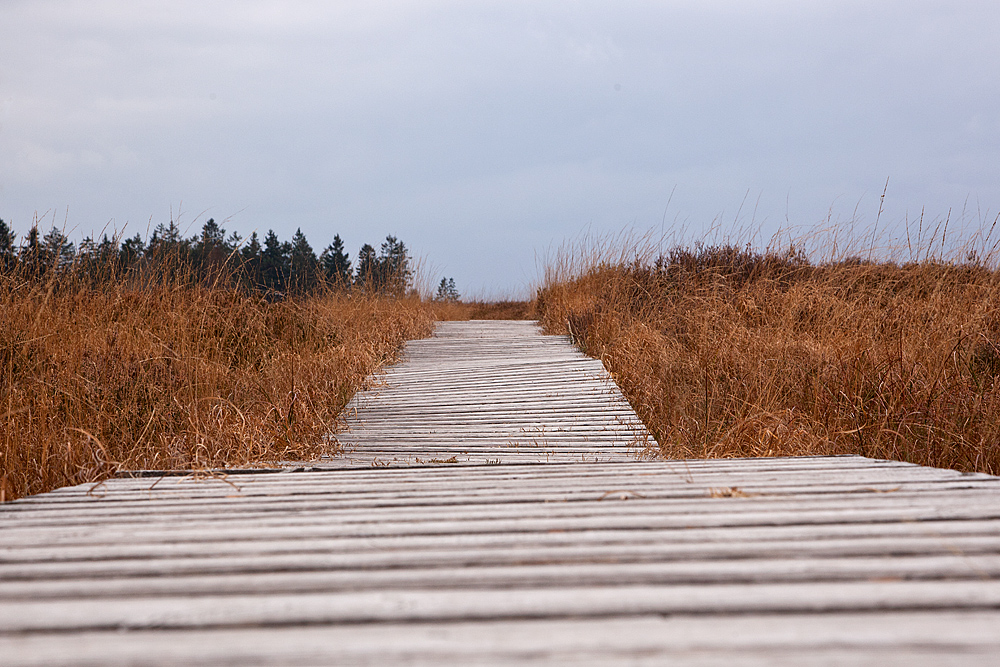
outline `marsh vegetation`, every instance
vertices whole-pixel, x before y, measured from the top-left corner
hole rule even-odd
[[[41,238],[36,227],[15,247],[8,227],[0,233],[0,376],[0,499],[10,499],[70,484],[99,480],[124,469],[187,469],[265,465],[282,460],[301,460],[336,451],[336,443],[327,437],[335,428],[338,413],[371,373],[394,357],[407,339],[429,335],[433,326],[432,304],[412,290],[413,269],[403,244],[390,236],[380,254],[365,245],[358,271],[352,272],[339,243],[317,258],[300,233],[291,243],[242,244],[209,221],[200,236],[184,241],[172,223],[145,242],[140,239],[86,241],[74,249],[56,229]]]
[[[314,257],[307,290],[297,279],[290,256],[283,273],[248,263],[238,247],[203,253],[192,238],[185,255],[146,253],[136,259],[122,241],[110,261],[94,262],[94,252],[0,248],[0,499],[9,499],[136,469],[207,469],[309,459],[334,452],[338,413],[379,366],[393,360],[407,339],[429,335],[437,319],[539,319],[549,333],[569,334],[584,352],[603,361],[668,458],[853,454],[1000,474],[1000,276],[989,230],[946,252],[932,242],[893,248],[821,235],[773,242],[765,248],[725,240],[663,246],[640,241],[587,242],[568,246],[550,261],[533,301],[462,301],[448,281],[435,298],[422,297],[412,286],[414,273],[401,243],[377,256],[369,245],[364,253],[382,273],[356,274],[339,262]],[[386,270],[393,248],[402,249],[403,273]]]
[[[990,229],[944,251],[943,233],[934,241],[879,248],[871,238],[855,240],[831,232],[775,241],[763,249],[727,240],[680,245],[663,252],[647,242],[585,243],[568,247],[551,261],[535,307],[548,332],[570,334],[589,355],[602,359],[639,415],[657,439],[664,457],[730,457],[851,453],[950,468],[1000,473],[1000,274]]]

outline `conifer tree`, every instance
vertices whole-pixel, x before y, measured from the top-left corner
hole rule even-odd
[[[257,232],[255,230],[239,251],[239,254],[242,265],[242,279],[253,288],[259,288],[262,286],[261,263],[261,255],[262,249],[259,241]]]
[[[192,254],[196,271],[200,274],[203,279],[211,279],[217,276],[228,256],[225,240],[225,230],[210,217],[203,226],[201,234],[193,244]]]
[[[261,253],[260,272],[261,270],[262,285],[265,289],[280,292],[287,292],[288,256],[286,245],[281,243],[273,230],[269,230],[265,238],[264,247]]]
[[[179,227],[176,221],[170,220],[168,225],[160,223],[156,226],[148,244],[150,253],[154,254],[161,258],[171,255],[178,257],[182,254],[182,250],[187,250],[188,242],[183,238]]]
[[[0,272],[7,272],[12,271],[16,263],[15,245],[16,236],[8,225],[0,218]]]
[[[102,270],[106,270],[109,268],[114,268],[119,257],[118,241],[117,238],[109,238],[107,234],[104,234],[101,241],[96,245],[95,250],[98,262],[101,266]],[[142,245],[141,237],[137,234],[136,237]],[[142,251],[140,244],[139,254],[141,257]]]
[[[18,260],[25,274],[31,277],[38,277],[44,274],[47,265],[38,229],[37,224],[33,224],[26,237],[23,244],[19,250]]]
[[[121,244],[118,253],[118,260],[121,268],[126,270],[137,263],[143,256],[146,250],[145,244],[141,236],[137,233],[134,237],[124,240]]]
[[[180,228],[175,220],[170,220],[169,224],[158,224],[149,240],[145,255],[147,259],[146,266],[157,274],[161,280],[168,282],[188,277],[192,250],[192,241],[183,238]]]
[[[364,244],[359,251],[358,260],[355,277],[355,285],[363,289],[372,290],[378,289],[378,279],[377,275],[378,271],[377,260],[374,248],[368,244]]]
[[[75,246],[59,228],[53,226],[50,230],[43,238],[43,251],[46,263],[52,268],[56,270],[63,270],[72,263],[75,255]]]
[[[412,280],[412,271],[407,251],[403,242],[389,234],[381,247],[378,263],[379,285],[376,287],[396,296],[402,296],[410,288]]]
[[[344,252],[344,244],[339,234],[334,236],[333,242],[323,251],[320,257],[320,261],[325,277],[334,285],[341,288],[349,286],[351,282],[351,264],[348,253]]]
[[[299,227],[293,235],[289,260],[290,272],[289,286],[293,290],[300,293],[308,293],[317,287],[319,265],[313,249]]]
[[[92,237],[88,235],[81,240],[77,247],[76,256],[77,269],[84,275],[96,281],[101,277],[101,272],[105,265],[100,256],[100,252],[96,241]]]
[[[206,249],[210,249],[224,246],[225,242],[225,230],[219,224],[214,221],[214,218],[209,218],[203,226],[201,234],[198,242],[201,247]]]
[[[460,300],[460,296],[457,290],[455,282],[453,278],[442,278],[441,282],[439,283],[436,295],[435,300],[439,301],[456,302]]]
[[[241,257],[246,261],[253,259],[259,259],[259,255],[261,252],[261,247],[257,233],[255,230],[240,250]]]

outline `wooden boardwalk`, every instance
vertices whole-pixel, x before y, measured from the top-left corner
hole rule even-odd
[[[654,442],[598,359],[589,359],[560,337],[542,335],[533,322],[440,322],[433,338],[408,343],[405,363],[387,369],[374,389],[358,394],[346,408],[348,431],[337,436],[347,451],[335,466],[408,465],[453,459],[458,463],[592,462],[633,460]]]
[[[634,441],[647,437],[632,419],[615,420],[622,405],[597,369],[571,370],[576,354],[562,339],[537,337],[522,324],[510,324],[516,354],[534,358],[534,364],[504,364],[502,325],[442,326],[441,349],[447,349],[454,381],[463,383],[483,401],[468,403],[463,415],[497,414],[461,435],[457,413],[447,411],[447,385],[420,384],[420,374],[407,369],[433,368],[435,338],[411,347],[406,363],[386,376],[382,394],[359,397],[350,455],[312,468],[197,479],[195,477],[125,478],[67,488],[0,506],[0,664],[996,664],[1000,660],[1000,479],[855,456],[670,462],[633,460]],[[489,361],[479,363],[462,330],[481,339],[496,359],[495,378],[523,372],[544,387],[516,412],[488,410],[509,395],[531,395],[530,380],[489,387]],[[578,372],[583,378],[581,395],[608,397],[580,421],[586,437],[569,436],[574,398],[570,389],[543,381]],[[397,439],[380,401],[407,408],[400,392],[410,385],[425,406]],[[539,447],[520,446],[518,424],[532,414],[555,436]],[[551,358],[524,340],[550,347]],[[552,391],[551,412],[541,408]]]

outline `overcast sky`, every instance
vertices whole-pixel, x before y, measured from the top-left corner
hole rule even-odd
[[[23,235],[36,213],[80,235],[108,227],[134,234],[176,216],[192,235],[209,215],[242,235],[272,229],[286,239],[300,226],[318,252],[339,232],[352,253],[393,233],[468,295],[522,292],[536,276],[536,254],[580,233],[683,226],[695,234],[718,219],[727,225],[813,225],[828,218],[873,224],[886,178],[890,179],[882,221],[892,224],[925,210],[931,218],[967,207],[971,219],[993,219],[1000,197],[1000,2],[847,0],[598,2],[529,0],[377,1],[1,0],[0,5],[0,216]]]

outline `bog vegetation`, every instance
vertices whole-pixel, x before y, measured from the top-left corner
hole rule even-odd
[[[184,240],[174,222],[158,227],[150,237],[70,243],[57,228],[42,236],[35,227],[20,242],[0,220],[0,500],[102,478],[124,469],[205,469],[308,459],[337,450],[329,436],[341,409],[374,369],[393,358],[405,340],[430,334],[435,319],[539,318],[550,333],[570,334],[585,352],[602,360],[661,446],[650,454],[676,458],[853,453],[1000,474],[1000,273],[988,232],[951,254],[920,241],[899,253],[829,235],[776,243],[762,250],[741,242],[694,243],[659,252],[657,244],[621,243],[572,247],[551,262],[534,301],[463,302],[453,280],[443,278],[432,300],[416,294],[413,262],[402,242],[389,235],[378,251],[365,244],[353,265],[338,236],[318,256],[300,232],[284,243],[274,233],[242,240],[209,220],[197,236]]]
[[[402,242],[389,236],[378,251],[364,245],[353,269],[339,237],[317,257],[300,231],[288,243],[269,232],[263,243],[229,236],[211,219],[196,238],[183,239],[175,223],[158,227],[150,238],[85,240],[75,248],[57,228],[42,237],[34,227],[19,244],[7,224],[0,222],[0,497],[10,499],[68,484],[98,480],[123,469],[201,469],[306,459],[336,450],[326,435],[334,430],[338,413],[371,372],[394,356],[405,340],[430,334],[435,303],[423,300],[413,290],[413,265]]]
[[[811,239],[813,250],[794,242],[759,250],[741,243],[692,244],[661,253],[628,244],[611,244],[615,253],[573,248],[552,264],[535,306],[549,332],[571,334],[587,353],[602,360],[660,444],[660,454],[669,457],[725,457],[853,453],[943,467],[1000,473],[1000,277],[987,233],[948,257],[930,244],[880,252],[866,242],[846,248],[833,234]]]

